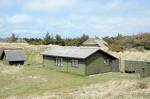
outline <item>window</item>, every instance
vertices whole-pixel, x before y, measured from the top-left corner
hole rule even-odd
[[[56,66],[63,66],[63,58],[56,58],[55,63]]]
[[[104,62],[106,65],[110,65],[112,61],[110,59],[104,58]]]
[[[78,68],[79,67],[78,60],[74,59],[72,59],[72,67],[74,67]]]

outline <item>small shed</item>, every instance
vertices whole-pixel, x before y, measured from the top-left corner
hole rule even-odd
[[[93,48],[75,47],[53,47],[51,48],[50,48],[46,51],[42,53],[43,57],[43,62],[44,66],[46,66],[50,68],[66,72],[68,72],[83,75],[88,75],[101,73],[110,72],[115,72],[119,71],[119,62],[117,58],[106,52],[98,48]]]
[[[140,77],[145,77],[150,76],[150,62],[142,61],[138,61],[124,60],[125,70],[126,73],[138,73],[142,76]]]
[[[19,48],[15,48],[17,49],[1,49],[0,52],[0,60],[2,60],[2,62],[10,65],[23,65],[25,61],[25,55],[23,49]]]

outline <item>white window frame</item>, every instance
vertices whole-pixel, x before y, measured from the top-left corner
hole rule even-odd
[[[109,65],[111,64],[111,60],[107,58],[104,58],[104,64]]]
[[[79,60],[77,59],[72,59],[71,62],[71,66],[74,67],[78,68],[79,66]]]
[[[56,57],[55,61],[55,65],[58,66],[63,66],[63,58],[60,58]]]

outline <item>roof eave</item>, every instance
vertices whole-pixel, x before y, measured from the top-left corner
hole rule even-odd
[[[26,60],[6,60],[10,62],[11,61],[11,62],[20,61],[24,61]]]
[[[81,59],[86,59],[87,57],[82,58],[84,57],[69,57],[63,56],[53,55],[41,54],[41,55],[45,56],[58,57],[70,58]]]

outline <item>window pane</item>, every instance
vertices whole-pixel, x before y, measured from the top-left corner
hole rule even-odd
[[[63,66],[63,58],[60,58],[60,65]]]
[[[56,58],[55,62],[56,66],[63,66],[63,58]]]
[[[73,58],[72,63],[72,67],[78,67],[78,60],[74,60]]]
[[[106,58],[105,57],[104,62],[106,65],[110,65],[111,61],[112,60]]]
[[[58,59],[56,57],[55,62],[56,67],[58,64]]]

